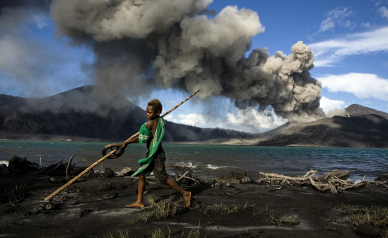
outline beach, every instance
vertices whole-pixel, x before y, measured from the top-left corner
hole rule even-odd
[[[180,186],[192,192],[191,208],[183,209],[183,202],[178,194],[165,186],[158,185],[152,177],[148,178],[145,195],[146,201],[146,209],[132,209],[124,207],[136,200],[137,183],[134,178],[127,176],[116,176],[104,178],[104,172],[98,176],[82,178],[61,192],[51,200],[50,209],[46,209],[47,204],[42,201],[62,185],[63,176],[49,176],[45,174],[37,175],[35,171],[24,174],[7,174],[3,167],[0,177],[3,199],[5,191],[13,191],[19,201],[6,201],[0,205],[0,237],[153,237],[362,237],[355,227],[361,230],[362,226],[352,223],[351,216],[358,212],[365,213],[363,209],[386,211],[387,207],[388,188],[384,185],[369,184],[356,188],[343,191],[336,194],[318,191],[308,184],[285,184],[248,182],[244,183],[235,180],[196,178],[199,183],[182,182]],[[387,234],[384,225],[369,225],[367,232],[377,231],[384,238]],[[169,209],[166,213],[161,212],[167,205]],[[159,208],[160,214],[154,211]]]

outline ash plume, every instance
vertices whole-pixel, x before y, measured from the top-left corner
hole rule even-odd
[[[232,99],[237,107],[241,109],[258,105],[263,109],[270,105],[277,114],[292,120],[297,119],[319,118],[324,115],[319,105],[322,84],[310,76],[309,71],[313,68],[314,54],[308,45],[298,42],[291,47],[291,55],[286,55],[279,51],[271,56],[265,48],[254,49],[246,58],[245,53],[250,49],[252,37],[264,31],[256,12],[247,9],[227,6],[222,11],[210,18],[204,14],[211,11],[207,9],[212,0],[87,0],[54,0],[50,7],[51,16],[57,25],[57,33],[59,37],[65,36],[71,38],[73,44],[91,45],[95,53],[94,74],[97,84],[110,91],[138,95],[147,94],[157,86],[163,88],[171,87],[191,92],[201,88],[199,96],[203,98],[222,96]]]

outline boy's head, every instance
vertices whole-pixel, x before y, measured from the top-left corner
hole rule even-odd
[[[162,110],[162,105],[158,99],[152,99],[152,100],[148,102],[148,105],[146,110],[148,119],[153,119],[161,114]]]

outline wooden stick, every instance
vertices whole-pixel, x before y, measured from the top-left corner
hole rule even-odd
[[[104,160],[116,151],[118,149],[114,150],[113,150],[103,157],[94,163],[78,175],[72,179],[68,182],[53,193],[49,196],[44,199],[44,202],[47,202],[56,195],[64,189],[73,183],[82,176],[98,164]]]
[[[67,183],[58,189],[53,193],[44,199],[45,202],[49,201],[52,198],[64,189],[69,186],[86,173],[91,169],[100,163],[111,155],[119,149],[114,149],[106,155],[94,163],[86,169],[81,173],[72,179]],[[161,116],[163,117],[167,115],[181,105],[192,97],[200,91],[201,90],[198,90],[195,92],[180,103],[176,106],[167,112],[163,115]],[[125,142],[129,141],[140,134],[139,133],[138,131],[137,133],[133,135],[129,138]]]
[[[181,177],[176,180],[177,181],[181,180],[183,178],[188,178],[186,176],[189,172],[190,171],[186,171]]]

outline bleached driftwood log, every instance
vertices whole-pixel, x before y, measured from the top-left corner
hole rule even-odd
[[[323,192],[330,190],[330,193],[337,194],[341,191],[354,188],[358,188],[365,185],[369,184],[380,185],[388,187],[388,181],[375,181],[365,180],[358,182],[354,182],[346,179],[350,176],[349,171],[344,171],[342,172],[337,169],[325,175],[317,176],[314,175],[318,172],[315,170],[311,170],[301,177],[292,177],[274,173],[266,173],[260,172],[260,176],[264,176],[257,181],[258,184],[265,182],[265,183],[276,184],[280,184],[280,187],[277,189],[281,189],[285,184],[293,185],[291,184],[310,184],[316,189]],[[342,179],[338,178],[339,175]]]

